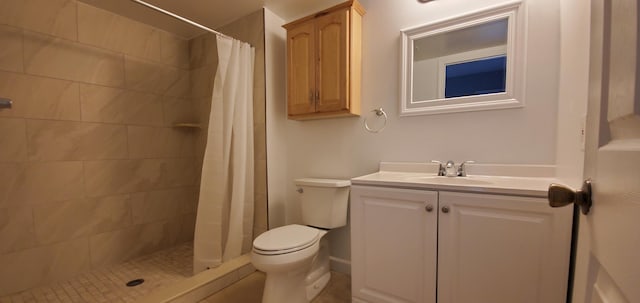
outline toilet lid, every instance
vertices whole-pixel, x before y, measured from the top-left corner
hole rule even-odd
[[[320,232],[317,229],[302,225],[292,224],[267,231],[256,238],[253,243],[254,249],[266,254],[271,254],[276,253],[280,254],[298,250],[308,247],[318,241]]]

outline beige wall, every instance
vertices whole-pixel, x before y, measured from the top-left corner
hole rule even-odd
[[[14,99],[14,109],[0,111],[0,295],[71,276],[79,272],[148,253],[192,239],[198,188],[198,172],[195,159],[196,131],[172,128],[174,122],[193,121],[193,109],[190,92],[189,41],[176,36],[73,0],[0,0],[0,96]]]
[[[220,32],[251,44],[255,49],[254,86],[254,121],[253,125],[254,131],[254,158],[255,168],[254,183],[255,187],[254,194],[253,236],[243,240],[243,252],[249,252],[252,246],[252,240],[267,229],[267,195],[266,162],[265,108],[265,66],[264,43],[264,14],[262,9],[220,28]],[[217,61],[216,38],[211,34],[205,34],[190,40],[191,58],[191,76],[192,90],[199,119],[203,129],[207,129],[211,102],[211,98]],[[203,158],[206,144],[206,136],[200,136],[196,145],[197,162],[201,163]]]

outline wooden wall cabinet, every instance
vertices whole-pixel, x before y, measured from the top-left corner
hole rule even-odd
[[[347,116],[358,116],[360,112],[361,76],[361,31],[362,17],[365,12],[361,5],[356,0],[352,0],[287,24],[283,26],[287,31],[287,111],[289,119],[300,120]]]

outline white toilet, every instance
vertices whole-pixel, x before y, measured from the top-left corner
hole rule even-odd
[[[346,180],[324,179],[314,179],[308,178],[294,180],[301,197],[302,220],[305,225],[294,224],[280,227],[269,230],[254,239],[251,257],[253,265],[259,270],[266,273],[266,279],[262,303],[309,303],[326,286],[330,278],[328,240],[323,238],[328,229],[341,227],[346,225],[350,181]]]

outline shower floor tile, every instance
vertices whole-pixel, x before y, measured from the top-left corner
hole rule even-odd
[[[134,259],[124,263],[105,268],[93,270],[66,281],[56,283],[46,286],[31,289],[5,297],[0,297],[0,303],[117,303],[132,302],[144,296],[156,288],[176,282],[192,276],[193,245],[191,241],[172,248]],[[125,285],[128,281],[140,278],[145,279],[144,283],[135,287],[129,287]]]

